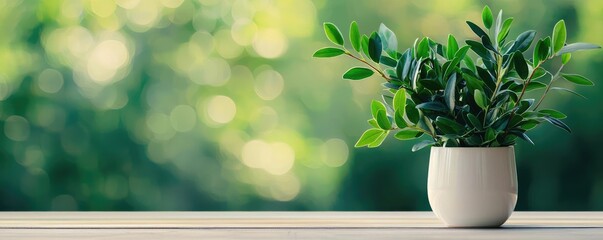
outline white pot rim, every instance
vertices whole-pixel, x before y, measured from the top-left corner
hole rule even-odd
[[[433,146],[430,148],[441,149],[481,149],[503,149],[514,148],[514,145],[510,145],[512,146],[508,146],[492,147],[443,147]]]

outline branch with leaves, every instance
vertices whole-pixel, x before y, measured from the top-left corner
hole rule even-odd
[[[446,46],[427,37],[416,39],[412,47],[399,53],[396,35],[382,23],[376,32],[367,35],[361,34],[356,22],[351,22],[349,30],[349,41],[354,51],[350,51],[345,47],[343,34],[333,23],[324,23],[326,37],[337,46],[323,48],[314,53],[314,57],[325,58],[347,55],[365,65],[351,68],[342,75],[345,80],[361,80],[378,73],[386,81],[382,84],[386,88],[382,101],[373,100],[371,104],[371,118],[367,123],[372,127],[363,133],[355,147],[378,147],[391,132],[395,132],[394,137],[400,140],[416,139],[426,135],[431,138],[413,145],[413,151],[429,146],[462,147],[493,147],[514,145],[518,138],[532,143],[526,132],[545,122],[570,132],[570,128],[562,121],[567,115],[552,109],[537,109],[552,90],[569,92],[580,95],[572,90],[554,86],[559,78],[578,85],[589,86],[595,85],[592,81],[581,75],[562,72],[573,52],[601,48],[597,45],[586,43],[566,43],[566,28],[563,19],[555,25],[552,35],[537,40],[532,52],[526,53],[535,40],[536,32],[532,30],[525,31],[513,39],[507,39],[514,18],[503,19],[502,9],[495,19],[488,5],[482,11],[483,28],[467,20],[467,24],[477,37],[465,40],[466,46],[460,46],[454,35],[449,35]],[[545,63],[559,60],[558,70],[553,74],[543,67]],[[537,103],[534,99],[524,99],[525,94],[531,91],[543,91]],[[469,53],[469,49],[476,55],[475,60]]]

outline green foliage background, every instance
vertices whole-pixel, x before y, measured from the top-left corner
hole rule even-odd
[[[355,63],[347,58],[312,60],[313,51],[328,44],[322,33],[322,21],[330,21],[343,26],[356,19],[362,32],[374,31],[382,21],[397,34],[400,48],[410,46],[416,37],[427,36],[443,43],[450,32],[460,39],[473,36],[464,20],[479,22],[484,3],[515,18],[511,37],[528,28],[549,35],[557,19],[565,19],[568,31],[568,42],[582,41],[603,45],[603,2],[596,0],[517,1],[435,0],[391,1],[261,0],[142,0],[26,1],[0,0],[0,210],[429,210],[426,193],[428,151],[410,153],[412,144],[389,139],[379,149],[353,149],[353,143],[366,127],[370,100],[379,98],[381,87],[378,77],[356,82],[342,81],[339,75]],[[596,87],[579,89],[589,100],[569,95],[552,95],[543,103],[568,114],[566,121],[575,132],[570,135],[552,126],[541,126],[530,134],[537,146],[520,143],[516,146],[520,187],[517,210],[603,210],[603,152],[599,148],[603,131],[603,81],[603,55],[599,50],[574,54],[567,71],[580,73],[595,81]]]

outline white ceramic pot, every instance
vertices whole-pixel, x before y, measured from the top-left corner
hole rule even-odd
[[[478,148],[461,148],[431,147],[428,178],[428,198],[433,211],[448,227],[497,227],[503,224],[512,213],[516,204],[518,191],[514,147]]]

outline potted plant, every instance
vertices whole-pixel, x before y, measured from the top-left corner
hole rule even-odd
[[[571,133],[570,128],[562,121],[567,115],[553,109],[542,109],[541,104],[550,92],[563,91],[582,96],[572,90],[554,85],[563,79],[578,85],[593,86],[592,81],[581,75],[562,72],[573,52],[601,47],[587,43],[566,43],[566,28],[563,20],[557,22],[551,35],[535,40],[536,31],[528,30],[513,39],[508,36],[514,18],[503,18],[501,9],[495,20],[490,9],[487,5],[482,12],[483,28],[472,22],[466,22],[476,36],[461,43],[451,34],[444,45],[427,37],[415,40],[413,46],[402,52],[398,52],[396,35],[382,23],[379,30],[368,35],[362,35],[356,22],[351,23],[349,33],[350,50],[344,46],[344,38],[339,29],[332,23],[323,23],[327,38],[337,46],[319,49],[312,56],[322,58],[345,55],[357,60],[364,65],[349,69],[342,75],[345,80],[360,80],[376,74],[386,81],[382,85],[386,88],[382,101],[371,101],[371,117],[368,122],[371,128],[365,131],[354,147],[378,147],[391,132],[398,140],[408,140],[423,137],[428,138],[412,146],[412,152],[431,146],[428,180],[428,194],[430,205],[434,212],[446,225],[454,227],[494,227],[502,225],[513,211],[517,198],[517,186],[514,147],[518,138],[533,144],[526,132],[543,123],[549,123]],[[538,98],[528,99],[525,94],[531,91],[540,91]],[[534,41],[533,50],[528,51]]]

